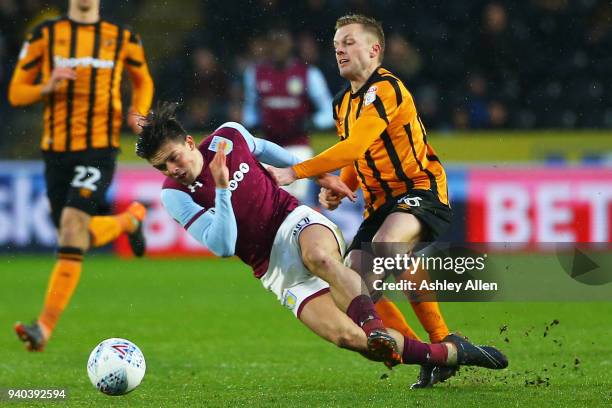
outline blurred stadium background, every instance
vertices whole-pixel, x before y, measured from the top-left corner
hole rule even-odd
[[[101,0],[103,15],[130,24],[141,35],[156,85],[156,99],[183,100],[183,119],[192,133],[203,136],[226,120],[241,121],[242,71],[269,51],[264,35],[268,27],[282,19],[295,35],[295,54],[322,69],[333,95],[340,87],[331,42],[335,18],[351,10],[382,19],[388,40],[384,65],[403,79],[413,95],[434,148],[447,168],[455,221],[446,239],[476,242],[528,242],[534,247],[541,242],[611,242],[612,204],[612,3],[607,0],[561,0],[417,2],[398,0],[279,0],[221,1]],[[22,360],[16,350],[22,346],[12,337],[0,335],[0,351],[11,350],[0,369],[21,364],[28,369],[4,378],[11,384],[74,384],[76,402],[90,403],[89,385],[80,366],[101,335],[119,335],[138,340],[141,349],[154,355],[148,390],[131,397],[135,403],[149,404],[158,391],[152,385],[173,390],[185,401],[280,404],[282,400],[264,390],[277,388],[282,395],[319,403],[353,404],[355,392],[373,393],[373,402],[396,403],[403,400],[371,385],[363,391],[332,369],[338,360],[335,350],[317,343],[265,294],[237,262],[200,261],[207,254],[174,223],[158,204],[161,176],[138,160],[133,152],[134,138],[125,131],[118,171],[108,199],[116,211],[138,198],[153,205],[145,226],[151,256],[198,259],[117,261],[112,253],[128,256],[124,241],[87,261],[85,278],[56,336],[56,348],[50,348],[47,363],[65,365],[56,378],[28,372],[42,369],[38,360]],[[610,402],[609,363],[594,357],[610,353],[594,340],[606,337],[611,304],[512,304],[442,305],[449,321],[481,340],[503,345],[516,365],[506,377],[462,379],[465,392],[511,383],[509,394],[452,394],[471,406],[515,400],[520,404],[593,404]],[[55,232],[49,219],[38,147],[42,123],[40,106],[23,109],[9,108],[6,96],[8,82],[25,33],[38,21],[65,11],[66,1],[0,0],[0,252],[0,275],[6,308],[0,308],[2,328],[37,312],[54,249]],[[345,204],[330,215],[350,239],[360,222],[361,208]],[[233,337],[225,349],[209,336],[224,338],[228,320],[236,333],[263,339],[255,345]],[[294,354],[277,349],[279,339],[305,355],[317,355],[302,367],[292,363]],[[372,377],[366,362],[356,362],[345,353],[339,361],[359,375]],[[337,142],[331,131],[313,134],[312,143],[317,152]],[[559,317],[561,321],[556,337],[543,340],[539,331]],[[249,321],[273,327],[274,335],[261,334]],[[445,394],[431,394],[423,401],[448,403]],[[537,258],[532,250],[522,257],[537,270]],[[122,318],[90,320],[101,306],[105,315]],[[176,321],[176,316],[183,316],[177,327],[155,327],[161,322]],[[554,389],[533,391],[522,386],[548,386],[549,376]],[[174,350],[193,347],[199,345],[188,357]],[[160,406],[173,406],[172,399],[156,399]],[[237,350],[247,350],[249,366]],[[175,299],[161,309],[160,299]],[[407,383],[416,373],[399,378]]]
[[[473,241],[610,241],[610,207],[612,179],[612,139],[609,132],[612,127],[612,3],[604,0],[532,0],[519,3],[500,1],[427,2],[340,0],[218,2],[138,0],[101,2],[103,16],[128,23],[141,34],[156,86],[156,99],[183,100],[182,118],[191,132],[202,136],[225,120],[241,121],[242,73],[246,67],[264,58],[272,46],[266,43],[265,30],[281,21],[295,36],[294,52],[302,59],[321,68],[333,95],[341,86],[331,46],[335,18],[351,10],[372,15],[383,21],[387,37],[387,50],[384,65],[401,77],[413,94],[432,144],[449,171],[449,188],[456,216],[450,239]],[[47,218],[40,164],[21,160],[37,160],[41,124],[40,106],[23,109],[10,108],[5,96],[0,99],[2,129],[0,152],[0,244],[3,252],[53,249],[54,232]],[[109,198],[116,209],[137,198],[154,203],[154,210],[146,225],[153,253],[169,254],[200,251],[156,205],[159,176],[145,168],[133,154],[134,137],[125,133],[118,175]],[[0,2],[0,91],[4,95],[24,35],[42,19],[65,12],[66,1],[25,1],[7,0]],[[349,240],[359,222],[360,208],[348,206],[331,215],[343,228]],[[312,144],[317,152],[336,142],[333,131],[313,134]],[[516,218],[526,214],[528,225]]]

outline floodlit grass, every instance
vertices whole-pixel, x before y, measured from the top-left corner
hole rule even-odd
[[[511,366],[505,371],[462,370],[457,378],[428,390],[410,391],[407,386],[416,378],[418,367],[403,366],[388,372],[382,365],[369,362],[354,353],[339,349],[319,339],[303,326],[251,277],[250,271],[236,260],[125,260],[100,255],[87,258],[79,287],[44,353],[27,353],[12,331],[14,321],[32,319],[39,312],[53,257],[0,257],[0,387],[25,388],[67,388],[70,396],[66,402],[32,401],[22,403],[31,406],[217,406],[455,406],[459,407],[534,406],[610,406],[612,402],[612,355],[609,343],[612,303],[451,303],[441,305],[447,322],[477,342],[497,345],[506,352]],[[124,337],[136,343],[144,351],[148,368],[142,385],[126,397],[108,397],[98,392],[90,385],[86,372],[86,362],[91,349],[101,340],[110,337]],[[412,324],[422,333],[409,306],[403,302],[400,306]]]

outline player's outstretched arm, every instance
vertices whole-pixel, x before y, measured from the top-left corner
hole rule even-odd
[[[386,128],[387,124],[383,119],[374,117],[360,117],[355,123],[351,130],[353,136],[343,140],[319,154],[313,158],[293,166],[292,169],[297,179],[306,178],[337,170],[349,165],[362,156],[368,149],[380,136]]]
[[[364,154],[384,130],[386,126],[386,122],[379,118],[367,117],[358,119],[353,129],[354,133],[364,136],[356,137],[351,137],[340,142],[311,159],[302,162],[291,167],[279,168],[268,168],[268,172],[272,175],[279,185],[287,185],[299,179],[319,176],[319,184],[340,194],[343,194],[349,197],[353,197],[352,191],[343,183],[340,185],[334,181],[327,185],[325,181],[321,184],[321,176],[325,179],[325,174],[348,166]]]
[[[185,228],[194,238],[212,251],[217,256],[226,257],[234,255],[237,237],[237,224],[231,202],[231,193],[227,188],[229,177],[229,172],[225,163],[225,155],[222,150],[224,146],[219,145],[219,151],[209,166],[216,184],[215,207],[207,210],[199,205],[185,192],[173,189],[162,189],[161,199],[164,206],[171,216]]]
[[[237,236],[237,226],[230,199],[232,194],[226,189],[216,189],[215,207],[207,210],[199,205],[185,192],[173,189],[163,189],[161,195],[161,200],[164,207],[168,212],[180,225],[184,227],[191,236],[218,256],[225,257],[234,255]]]

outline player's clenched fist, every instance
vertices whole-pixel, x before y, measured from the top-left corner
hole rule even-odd
[[[213,179],[215,182],[216,187],[223,188],[227,188],[229,184],[229,170],[226,164],[226,158],[225,149],[227,144],[225,141],[221,141],[218,146],[217,151],[213,159],[210,163],[209,166]]]
[[[346,196],[350,201],[355,202],[357,197],[355,193],[337,176],[329,173],[325,173],[317,177],[317,183],[323,188],[330,190],[334,194],[338,196],[340,200]]]
[[[326,188],[321,188],[319,195],[319,203],[325,208],[329,210],[334,210],[341,204],[342,196]]]

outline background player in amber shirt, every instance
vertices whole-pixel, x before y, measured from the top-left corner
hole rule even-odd
[[[316,157],[289,168],[269,170],[281,185],[325,172],[342,169],[341,178],[353,190],[361,186],[366,203],[365,218],[348,250],[347,259],[352,268],[358,270],[369,269],[362,264],[365,254],[361,247],[365,243],[404,243],[405,250],[410,252],[419,241],[432,242],[450,224],[451,214],[447,193],[446,174],[432,147],[428,144],[425,129],[418,115],[411,95],[401,81],[390,72],[380,66],[384,51],[384,35],[381,24],[372,18],[358,15],[347,15],[337,20],[334,44],[340,75],[349,81],[346,88],[336,95],[333,106],[337,129],[341,141]],[[439,342],[449,335],[449,331],[440,312],[437,302],[421,302],[414,293],[407,293],[414,311],[433,342]],[[319,197],[323,206],[335,210],[343,197],[324,189]],[[395,249],[387,245],[378,247],[377,256],[394,256]],[[410,274],[401,274],[397,279],[410,279]],[[398,315],[397,309],[390,309],[389,313]]]
[[[52,272],[43,309],[37,320],[31,325],[17,324],[14,329],[30,350],[42,350],[73,293],[80,278],[83,256],[88,248],[105,245],[115,239],[122,233],[127,233],[135,255],[142,256],[144,252],[144,239],[141,226],[146,210],[140,203],[132,203],[126,212],[113,216],[98,216],[98,210],[102,207],[115,170],[122,116],[120,88],[123,69],[127,68],[133,86],[132,105],[129,110],[128,123],[134,132],[139,133],[138,118],[148,112],[153,96],[153,82],[150,76],[139,37],[126,28],[99,18],[99,0],[70,0],[68,15],[45,21],[34,29],[24,44],[9,87],[9,102],[15,106],[26,106],[42,100],[44,104],[44,131],[40,146],[43,153],[47,194],[51,205],[52,219],[58,230],[58,258]]]

